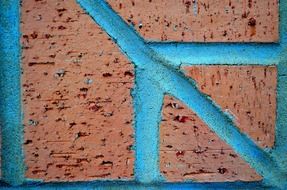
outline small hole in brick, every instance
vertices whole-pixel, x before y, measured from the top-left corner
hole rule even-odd
[[[143,26],[142,22],[141,24],[140,22],[138,26],[139,28],[140,30]]]
[[[223,174],[227,172],[228,170],[225,168],[221,168],[223,167],[219,168],[218,169],[218,173]]]
[[[175,121],[177,121],[181,123],[185,123],[189,118],[186,116],[179,116],[179,115],[175,117],[174,120]]]
[[[58,78],[59,77],[64,77],[64,76],[66,72],[64,69],[60,69],[56,71],[54,76]]]
[[[110,73],[105,73],[104,72],[103,77],[111,77],[113,75]]]
[[[30,144],[34,141],[28,139],[28,141],[27,139],[24,143],[25,145]]]
[[[250,26],[254,26],[252,27],[256,26],[256,19],[254,18],[250,18],[248,24]]]
[[[28,124],[30,126],[36,126],[40,123],[39,122],[32,119],[29,119]]]

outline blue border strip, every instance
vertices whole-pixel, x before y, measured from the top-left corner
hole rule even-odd
[[[275,187],[270,187],[264,186],[260,183],[253,182],[253,183],[236,182],[214,183],[157,183],[145,184],[133,182],[76,182],[64,183],[49,183],[35,184],[25,185],[18,187],[11,187],[3,185],[1,189],[6,190],[39,190],[37,189],[46,190],[55,190],[53,189],[62,190],[91,190],[89,189],[98,190],[192,190],[227,190],[225,189],[232,190],[259,190],[266,189],[275,190]]]
[[[280,45],[282,49],[278,58],[279,63],[278,68],[278,75],[277,96],[277,109],[276,132],[276,136],[275,147],[272,153],[273,157],[277,160],[281,168],[287,171],[287,0],[280,0],[280,39],[281,43]]]
[[[1,32],[0,41],[0,80],[0,122],[2,133],[2,153],[1,158],[2,164],[2,180],[12,185],[18,185],[23,183],[24,177],[24,167],[23,158],[22,141],[23,137],[21,113],[21,85],[20,79],[21,75],[20,66],[20,25],[20,0],[6,0],[0,2],[0,34]]]

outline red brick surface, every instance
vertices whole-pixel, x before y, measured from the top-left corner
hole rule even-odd
[[[184,41],[217,42],[223,42],[227,41],[234,42],[273,42],[278,40],[278,0],[188,0],[108,0],[112,8],[116,10],[128,23],[134,25],[135,28],[145,39],[167,41]]]
[[[166,97],[164,102],[163,111],[163,117],[160,129],[160,165],[161,171],[169,181],[179,181],[191,179],[196,181],[205,182],[236,181],[256,181],[262,178],[246,163],[224,142],[213,132],[209,128],[203,121],[183,104],[174,98]],[[274,134],[276,110],[276,80],[277,72],[275,67],[253,66],[193,66],[184,68],[187,75],[195,80],[200,90],[208,95],[221,107],[235,118],[235,122],[241,131],[249,135],[256,143],[262,147],[272,147],[274,143]]]
[[[274,138],[276,114],[276,98],[277,76],[277,70],[275,66],[195,66],[193,67],[185,67],[186,75],[196,81],[198,87],[201,91],[209,96],[225,111],[232,115],[238,127],[253,139],[263,148],[267,147],[271,148],[274,143]]]
[[[182,103],[175,99],[170,97],[165,98],[163,113],[163,120],[160,129],[160,169],[166,180],[176,182],[174,181],[192,180],[202,182],[208,182],[241,181],[254,181],[261,180],[261,177],[246,163],[225,143],[213,132],[209,129],[207,125]]]
[[[45,181],[70,181],[104,179],[129,179],[133,177],[133,170],[134,154],[132,150],[133,138],[132,120],[133,116],[132,101],[130,93],[134,77],[132,64],[122,55],[117,47],[111,40],[79,6],[75,1],[49,0],[36,1],[32,0],[22,1],[22,38],[23,52],[22,63],[23,73],[22,77],[23,93],[24,121],[25,140],[24,144],[25,154],[25,162],[27,167],[26,178],[39,178]]]

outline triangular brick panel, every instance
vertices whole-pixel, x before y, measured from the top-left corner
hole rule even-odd
[[[186,180],[191,180],[201,182],[215,182],[238,181],[258,181],[262,179],[242,158],[232,150],[232,148],[223,141],[212,131],[208,127],[193,111],[188,109],[183,103],[167,95],[164,100],[162,122],[160,128],[160,170],[164,177],[169,181],[178,182]]]

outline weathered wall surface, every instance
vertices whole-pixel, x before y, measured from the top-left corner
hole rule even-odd
[[[164,176],[170,181],[194,180],[200,182],[211,182],[234,181],[255,181],[263,179],[246,163],[224,142],[212,131],[208,127],[195,113],[191,111],[179,101],[171,97],[166,97],[163,112],[163,121],[161,125],[160,148],[161,170]]]
[[[4,52],[0,51],[0,84],[0,108],[8,111],[0,114],[2,149],[1,153],[2,181],[11,185],[25,185],[18,188],[101,189],[256,189],[274,188],[287,189],[286,178],[287,101],[286,38],[287,2],[275,0],[175,0],[24,0],[0,1],[0,29]],[[13,4],[19,5],[20,11]],[[17,87],[21,82],[21,89]]]
[[[277,68],[273,66],[194,66],[190,67],[185,67],[186,75],[195,80],[198,87],[203,93],[211,97],[224,111],[228,113],[234,118],[236,125],[253,139],[263,148],[272,147],[274,143],[276,111]]]

